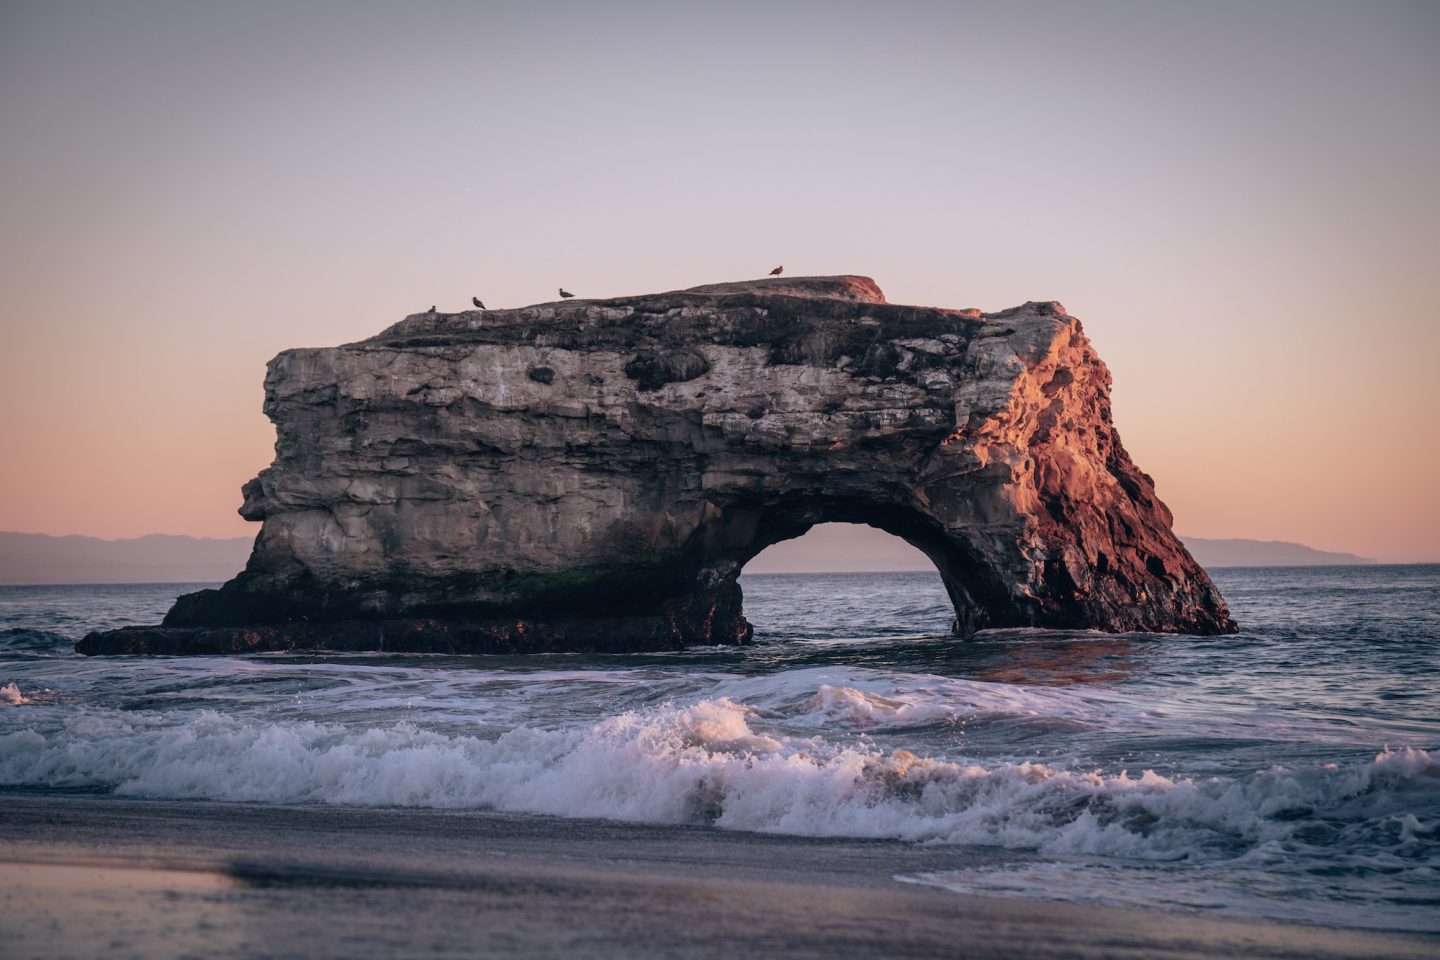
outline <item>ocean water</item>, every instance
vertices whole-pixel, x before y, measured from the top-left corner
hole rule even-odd
[[[0,787],[96,790],[130,796],[272,803],[491,809],[814,836],[893,839],[896,879],[970,893],[1238,913],[1361,928],[1440,932],[1440,565],[1215,570],[1243,632],[1215,638],[1015,630],[960,641],[944,633],[951,615],[937,576],[929,574],[743,576],[756,645],[665,654],[484,657],[390,655],[84,659],[70,649],[90,629],[158,620],[177,594],[195,585],[0,587]],[[910,871],[905,853],[917,844],[957,850],[955,871]],[[966,859],[957,853],[977,845],[1005,855]]]

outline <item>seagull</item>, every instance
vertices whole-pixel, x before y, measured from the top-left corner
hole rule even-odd
[[[769,276],[780,276],[784,268],[782,264],[782,266],[778,266],[769,272]]]
[[[485,310],[486,308],[485,304],[480,300],[476,297],[472,297],[472,304],[477,308],[481,310]]]
[[[566,299],[573,298],[575,295],[566,291],[562,288],[559,288],[559,294],[562,299]]]

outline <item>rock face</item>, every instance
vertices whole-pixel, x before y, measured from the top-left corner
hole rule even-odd
[[[828,520],[867,523],[904,538],[934,560],[956,610],[956,631],[1021,626],[1208,633],[1234,630],[1221,595],[1171,531],[1171,515],[1124,449],[1111,422],[1108,372],[1075,320],[1057,303],[1031,303],[997,313],[891,305],[867,277],[757,280],[616,300],[549,303],[514,310],[414,315],[366,341],[335,348],[286,350],[268,367],[265,410],[277,427],[276,461],[244,487],[243,517],[264,523],[246,569],[222,588],[182,596],[160,626],[90,635],[79,646],[82,653],[178,652],[292,648],[523,651],[588,648],[647,649],[748,641],[737,576],[747,561],[768,546]]]

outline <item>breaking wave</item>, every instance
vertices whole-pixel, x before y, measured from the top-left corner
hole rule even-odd
[[[12,682],[0,687],[0,704],[16,705],[27,704],[33,702],[23,695],[16,683]]]
[[[47,732],[31,727],[0,737],[0,783],[109,789],[129,795],[245,801],[492,809],[670,824],[705,823],[733,829],[806,835],[922,840],[1157,861],[1230,859],[1284,848],[1292,858],[1324,847],[1367,859],[1373,867],[1434,867],[1440,844],[1440,761],[1421,748],[1386,749],[1368,762],[1273,768],[1237,778],[1173,779],[1150,772],[1108,774],[1028,762],[979,762],[918,756],[906,750],[760,732],[751,725],[756,709],[722,698],[627,712],[581,728],[545,729],[521,726],[492,739],[428,732],[408,723],[363,729],[316,722],[247,722],[204,709],[178,720],[159,713],[95,710],[72,715]],[[853,693],[821,689],[814,708],[889,712],[901,708]]]

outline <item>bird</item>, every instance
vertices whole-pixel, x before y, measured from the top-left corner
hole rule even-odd
[[[573,298],[575,295],[563,289],[563,287],[559,289],[559,294],[562,299],[566,299]]]
[[[784,268],[782,264],[782,266],[778,266],[769,272],[769,276],[780,276]]]
[[[481,300],[476,297],[472,297],[472,304],[477,308],[481,310],[485,310],[486,308],[485,304]]]
[[[428,311],[429,314],[435,314],[437,311],[437,306],[432,304]]]

